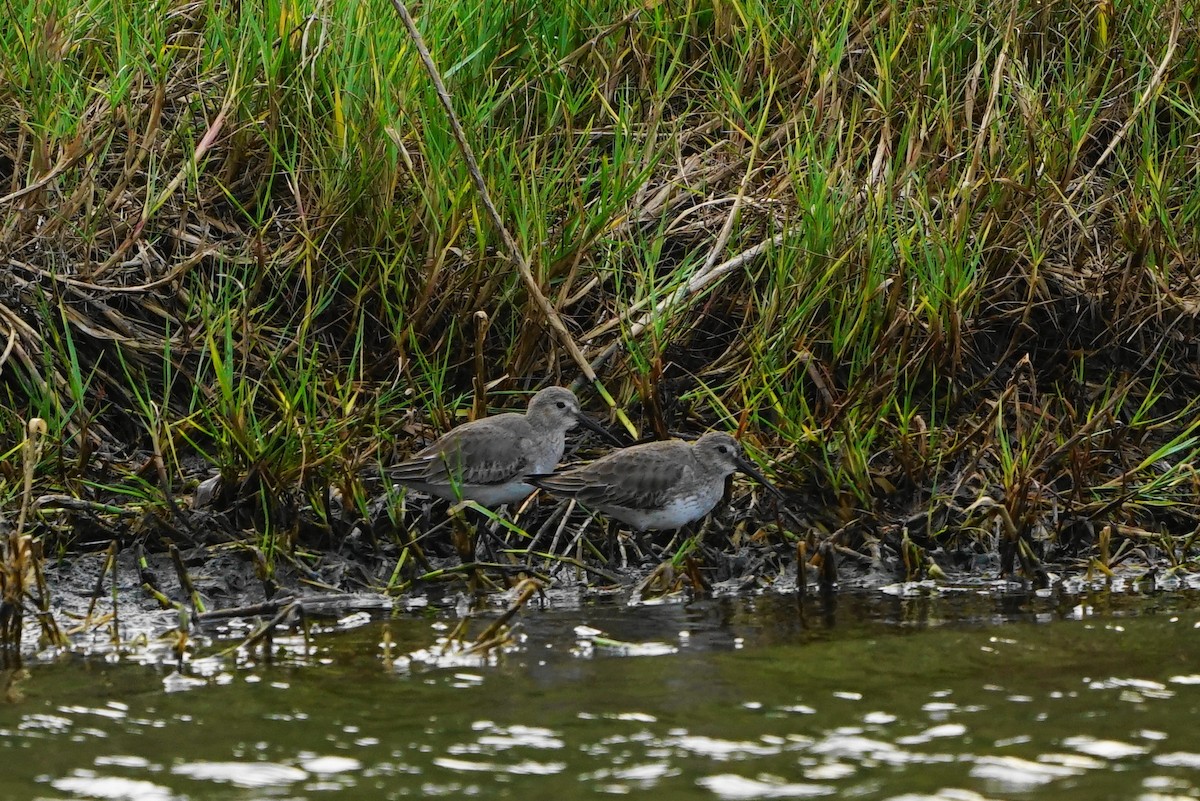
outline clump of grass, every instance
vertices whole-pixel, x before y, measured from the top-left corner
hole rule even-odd
[[[26,523],[32,501],[33,482],[47,429],[45,421],[33,417],[26,426],[26,438],[22,447],[23,483],[19,510],[15,525],[11,525],[0,542],[0,647],[7,653],[18,653],[23,635],[26,610],[34,612],[48,645],[59,645],[65,640],[50,609],[49,591],[43,576],[41,547],[26,531]]]
[[[37,487],[97,503],[132,497],[150,513],[135,525],[168,542],[195,537],[180,509],[208,469],[221,475],[216,507],[229,530],[269,556],[306,538],[345,534],[327,488],[360,513],[381,489],[368,468],[407,448],[426,422],[447,429],[472,386],[507,392],[599,373],[600,388],[640,430],[744,429],[804,504],[809,529],[891,564],[926,564],[918,550],[950,549],[963,564],[1007,541],[968,508],[986,496],[1011,519],[1014,542],[1041,556],[1090,559],[1101,527],[1118,541],[1161,542],[1180,566],[1194,559],[1194,401],[1200,381],[1191,353],[1200,213],[1197,20],[1184,4],[1007,3],[709,3],[435,4],[416,23],[443,78],[502,226],[488,215],[436,92],[390,2],[285,2],[235,11],[216,3],[24,2],[12,4],[0,43],[0,256],[13,281],[0,289],[0,423],[10,440],[33,414],[49,425]],[[67,534],[87,520],[53,520]]]

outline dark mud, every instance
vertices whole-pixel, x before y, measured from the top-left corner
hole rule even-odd
[[[897,516],[895,524],[868,531],[832,530],[794,511],[807,507],[796,498],[783,509],[759,487],[737,482],[714,513],[693,531],[634,536],[545,497],[504,515],[519,531],[470,509],[451,510],[446,503],[412,495],[379,496],[366,515],[356,515],[335,492],[319,492],[319,504],[302,505],[300,493],[280,494],[281,502],[263,512],[250,486],[229,487],[197,470],[189,492],[156,509],[122,508],[118,497],[80,501],[53,495],[39,498],[29,532],[42,541],[51,612],[74,646],[105,647],[135,637],[154,638],[185,627],[195,635],[232,618],[258,619],[262,626],[289,628],[305,620],[427,604],[461,606],[471,599],[502,606],[527,579],[535,579],[541,600],[623,592],[634,604],[665,596],[699,597],[735,593],[828,593],[846,587],[923,586],[912,582],[988,582],[1000,578],[1026,592],[1085,574],[1085,563],[1051,540],[1010,542],[998,530],[991,536],[932,536],[970,517],[964,508]],[[1121,580],[1154,590],[1172,582],[1168,560],[1148,547],[1127,554]],[[30,609],[22,651],[40,645]]]
[[[665,596],[695,597],[752,593],[782,594],[872,588],[896,595],[937,591],[933,580],[907,581],[902,559],[892,563],[836,550],[835,584],[822,583],[822,568],[809,563],[797,582],[798,543],[782,541],[775,523],[728,504],[700,531],[701,540],[680,559],[671,559],[680,542],[582,531],[578,520],[553,523],[557,511],[549,506],[542,514],[561,535],[555,551],[483,520],[474,530],[472,559],[457,553],[450,523],[434,524],[426,533],[410,540],[380,519],[354,521],[335,543],[307,528],[291,550],[268,553],[228,529],[209,528],[209,543],[178,547],[178,561],[168,551],[148,552],[147,542],[120,543],[110,566],[110,549],[61,555],[44,565],[53,613],[60,628],[70,634],[69,650],[88,652],[118,648],[131,641],[148,642],[186,629],[191,637],[230,636],[224,625],[234,617],[251,623],[241,630],[249,642],[274,630],[292,630],[308,621],[342,618],[363,611],[376,615],[423,606],[459,608],[463,615],[479,613],[494,618],[506,604],[522,605],[510,591],[528,577],[539,580],[534,605],[570,604],[589,596],[617,594],[634,604]],[[1119,582],[1132,590],[1155,591],[1173,586],[1170,571],[1139,568],[1125,571]],[[975,555],[974,564],[987,570],[947,570],[940,575],[941,582],[984,584],[997,579],[998,559]],[[1079,583],[1081,572],[1066,566],[1035,581],[1015,575],[1000,583],[1014,591],[1031,594],[1039,584]],[[190,514],[189,527],[229,518],[203,509]],[[30,654],[42,647],[30,616],[23,651]],[[405,510],[423,520],[446,510],[440,505]],[[929,557],[950,566],[964,557],[934,549]],[[814,551],[831,560],[829,546]]]

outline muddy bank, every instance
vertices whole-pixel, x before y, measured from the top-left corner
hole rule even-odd
[[[686,532],[633,535],[566,503],[541,495],[498,517],[415,494],[383,493],[378,474],[362,479],[376,494],[361,515],[335,490],[278,492],[276,506],[262,510],[254,483],[225,484],[197,459],[182,493],[157,506],[136,506],[117,495],[94,493],[90,500],[48,494],[34,500],[26,529],[41,545],[50,610],[75,647],[111,647],[114,610],[122,641],[183,630],[200,637],[232,618],[256,620],[257,631],[290,628],[306,619],[339,618],[358,611],[377,612],[416,605],[505,607],[528,578],[536,582],[536,598],[622,593],[635,603],[666,596],[696,597],[734,593],[830,593],[842,588],[873,588],[915,582],[986,582],[1001,578],[1025,590],[1048,587],[1067,577],[1111,575],[1114,570],[1152,590],[1167,586],[1180,553],[1168,553],[1152,540],[1105,555],[1103,564],[1092,558],[1091,539],[1078,548],[1045,523],[1018,533],[1007,527],[1003,507],[971,490],[933,505],[920,494],[893,508],[890,520],[869,527],[860,517],[836,530],[829,523],[838,513],[793,488],[784,504],[750,481],[731,481],[724,501],[698,526]],[[38,642],[34,612],[27,604],[26,652]]]
[[[446,504],[411,496],[395,516],[380,502],[372,519],[334,518],[340,531],[317,525],[311,510],[300,510],[292,549],[267,552],[237,530],[232,510],[181,508],[169,527],[142,519],[139,533],[119,535],[101,550],[93,529],[92,550],[61,553],[44,564],[51,611],[75,650],[112,649],[116,624],[121,642],[153,640],[187,628],[191,637],[211,636],[232,618],[257,622],[243,632],[252,639],[311,620],[338,619],[362,610],[374,614],[427,605],[498,611],[515,602],[513,588],[532,577],[542,604],[618,592],[634,604],[664,596],[695,597],[758,592],[819,594],[840,588],[933,587],[932,575],[941,581],[984,583],[1000,576],[1000,553],[937,547],[922,551],[924,562],[905,561],[908,540],[874,543],[874,557],[825,538],[801,537],[786,527],[787,517],[740,489],[689,539],[677,536],[631,537],[576,515],[563,519],[564,508],[549,502],[524,510],[518,518],[530,533],[513,531],[469,512],[448,519]],[[1010,586],[1028,591],[1081,573],[1081,566],[1063,561],[1028,576],[1009,574]],[[1148,589],[1170,572],[1160,558],[1159,569],[1135,568],[1124,572],[1127,583],[1148,576]],[[30,653],[40,646],[30,611],[23,651]],[[59,510],[59,526],[75,516],[75,532],[82,534],[81,509]],[[202,532],[201,542],[178,539],[182,533]]]

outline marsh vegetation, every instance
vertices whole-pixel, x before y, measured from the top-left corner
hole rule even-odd
[[[673,549],[669,584],[732,577],[763,584],[821,553],[905,578],[958,570],[1043,576],[1047,563],[1104,573],[1121,566],[1190,569],[1197,555],[1197,311],[1200,307],[1200,21],[1195,3],[1091,0],[780,2],[439,2],[412,7],[508,239],[490,217],[412,38],[386,0],[229,4],[203,0],[13,0],[0,27],[0,517],[5,536],[4,608],[37,609],[42,562],[107,548],[159,555],[202,547],[243,556],[269,586],[281,573],[326,585],[402,592],[445,579],[503,586],[529,577],[605,582],[616,541],[547,501],[504,519],[483,560],[454,533],[427,534],[444,513],[398,496],[382,478],[385,468],[466,417],[519,406],[536,387],[575,384],[588,412],[634,437],[736,430],[759,465],[792,498],[788,515],[741,483],[715,526]],[[368,570],[331,569],[349,551],[374,562]]]

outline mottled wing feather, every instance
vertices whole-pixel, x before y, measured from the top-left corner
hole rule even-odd
[[[506,414],[465,424],[454,429],[410,459],[395,466],[392,473],[396,480],[437,484],[456,483],[467,485],[484,485],[503,484],[523,474],[529,467],[528,459],[530,430],[522,415]]]
[[[662,448],[648,449],[637,446],[618,451],[580,468],[539,477],[531,482],[550,491],[575,497],[585,505],[619,507],[631,509],[652,509],[660,507],[675,495],[675,490],[693,468],[690,447],[680,441],[679,448]]]

